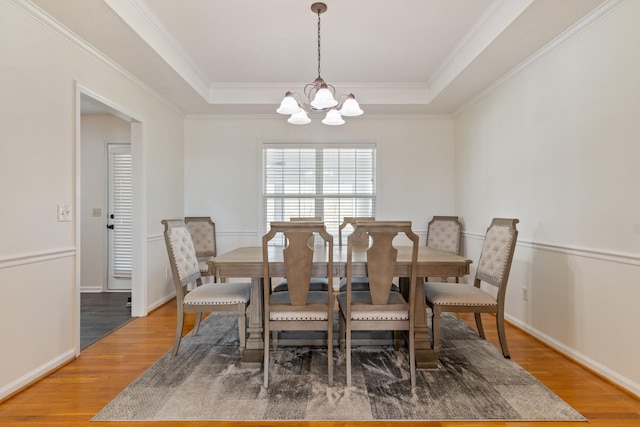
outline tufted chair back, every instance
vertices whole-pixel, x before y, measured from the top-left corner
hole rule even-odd
[[[184,221],[187,228],[192,237],[196,255],[199,257],[211,257],[216,256],[216,246],[215,223],[213,223],[210,217],[185,217]]]
[[[518,232],[516,225],[519,221],[516,219],[494,218],[487,230],[481,252],[476,273],[476,280],[480,280],[497,287],[502,287],[503,283],[506,284],[509,274],[515,248]]]
[[[167,220],[167,229],[165,235],[165,239],[175,284],[177,297],[180,301],[184,293],[184,287],[191,283],[201,280],[201,275],[197,257],[192,238],[184,222],[180,220]]]
[[[453,253],[458,255],[460,251],[461,228],[462,228],[457,216],[434,216],[428,225],[427,236],[427,246]]]
[[[218,280],[217,279],[207,263],[208,259],[216,256],[217,252],[216,241],[215,224],[210,217],[184,217],[184,222],[188,231],[191,235],[200,270],[201,276],[214,276],[214,281]]]

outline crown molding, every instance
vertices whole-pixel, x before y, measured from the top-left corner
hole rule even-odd
[[[205,100],[209,100],[209,84],[204,72],[199,69],[195,63],[143,0],[103,0],[118,15],[161,57]]]
[[[483,90],[469,100],[453,112],[454,118],[471,106],[530,66],[558,49],[577,35],[584,31],[628,0],[609,0],[595,9],[589,14],[547,44]]]
[[[12,3],[46,27],[50,29],[95,59],[101,62],[114,70],[144,90],[159,101],[167,106],[180,115],[185,113],[146,84],[81,38],[65,26],[57,21],[29,0],[8,0]]]
[[[492,43],[510,25],[532,4],[534,0],[494,0],[487,9],[446,58],[428,82],[428,97],[425,103],[430,103]]]

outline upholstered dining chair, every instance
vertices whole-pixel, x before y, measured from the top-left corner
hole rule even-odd
[[[182,219],[160,221],[164,226],[164,237],[171,266],[172,274],[176,292],[177,314],[176,334],[173,349],[173,356],[177,354],[181,340],[184,322],[184,312],[196,312],[196,319],[193,332],[197,336],[203,312],[235,312],[237,316],[240,346],[241,352],[244,348],[246,341],[246,309],[250,299],[251,283],[203,283],[195,249],[190,233]],[[195,284],[194,288],[188,292],[186,288],[191,284]]]
[[[373,221],[371,222],[359,222],[354,232],[349,236],[347,244],[346,277],[347,287],[346,292],[338,294],[340,342],[345,344],[347,386],[351,387],[351,341],[352,331],[371,330],[395,331],[408,330],[408,339],[411,387],[415,388],[415,350],[414,327],[416,276],[416,269],[418,254],[419,238],[412,230],[410,221]],[[394,237],[404,235],[411,241],[411,263],[410,284],[406,297],[401,293],[392,290],[392,283],[395,272],[398,250],[394,245]],[[369,281],[369,289],[365,291],[353,290],[353,259],[358,249],[354,250],[354,244],[365,233],[370,236],[371,243],[365,253],[367,274]]]
[[[329,283],[332,278],[324,277],[312,277],[310,280],[310,290],[315,291],[327,291],[329,288]],[[273,292],[279,292],[288,290],[288,282],[286,277],[285,277],[273,287]],[[322,221],[320,217],[291,217],[289,221],[295,222],[299,222],[303,221],[310,222],[320,222]],[[309,239],[309,244],[312,245],[315,243],[315,235],[312,235]],[[277,334],[274,335],[277,337]]]
[[[439,355],[440,347],[441,313],[446,312],[470,312],[474,313],[477,328],[481,338],[485,338],[481,317],[481,313],[494,313],[502,352],[505,358],[510,358],[504,324],[504,310],[506,289],[518,234],[516,226],[519,219],[494,218],[487,230],[483,244],[473,284],[428,282],[424,284],[426,303],[432,310],[432,349]],[[495,287],[496,296],[480,288],[482,282]]]
[[[200,271],[202,276],[213,276],[213,280],[216,281],[216,275],[210,268],[207,262],[211,257],[215,257],[217,253],[215,224],[210,217],[199,217],[189,216],[184,218],[185,225],[191,235],[198,260]]]
[[[327,232],[323,223],[310,221],[290,222],[271,222],[270,229],[262,238],[263,258],[264,306],[264,388],[268,388],[270,348],[269,341],[271,331],[324,331],[327,335],[328,385],[333,385],[333,315],[334,297],[332,291],[320,291],[312,290],[310,284],[312,276],[323,277],[331,277],[333,269],[333,236]],[[276,271],[271,262],[276,256],[276,251],[281,251],[280,257],[283,261],[284,273],[288,280],[288,291],[272,292],[270,282],[272,277],[282,277],[282,271]],[[326,266],[319,271],[313,269],[315,250],[325,250]],[[280,247],[269,244],[279,235],[284,236],[285,246]],[[309,245],[309,238],[315,235],[327,243],[323,245]]]
[[[426,243],[426,246],[445,251],[458,255],[460,252],[460,247],[462,226],[457,216],[433,216],[432,220],[428,223]],[[441,281],[447,281],[447,278],[440,278]],[[459,282],[457,276],[454,281]],[[425,278],[427,282],[429,278]]]

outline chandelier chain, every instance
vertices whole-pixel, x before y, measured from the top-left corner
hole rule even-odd
[[[321,75],[321,33],[320,29],[321,25],[321,20],[320,16],[321,12],[322,11],[318,10],[317,15],[318,15],[317,30],[317,44],[318,52],[317,56],[318,62],[318,77],[322,76]]]

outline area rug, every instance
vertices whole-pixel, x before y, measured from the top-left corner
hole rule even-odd
[[[501,351],[487,341],[479,339],[477,333],[455,315],[447,314],[442,319],[442,349],[437,369],[417,370],[417,387],[411,391],[408,367],[408,356],[406,350],[394,351],[392,346],[363,346],[354,348],[352,362],[352,387],[346,388],[344,355],[337,348],[334,352],[334,387],[327,387],[326,349],[311,347],[283,347],[272,353],[269,389],[263,388],[263,369],[241,369],[236,322],[233,315],[217,313],[204,320],[198,336],[189,335],[184,338],[177,356],[164,355],[95,416],[92,421],[251,420],[413,420],[435,421],[456,420],[587,421],[584,417],[514,362],[503,358]]]

